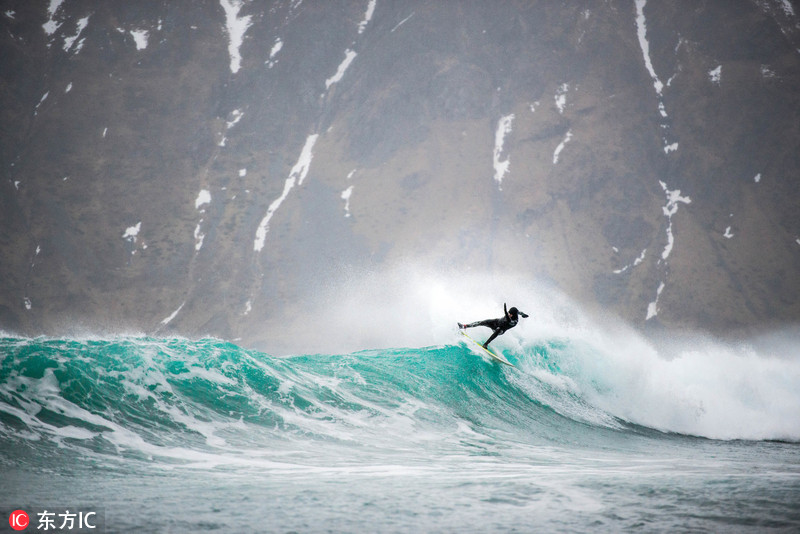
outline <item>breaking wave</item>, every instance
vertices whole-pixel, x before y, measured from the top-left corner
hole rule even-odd
[[[567,441],[600,443],[628,436],[670,440],[677,434],[723,439],[800,441],[800,363],[796,358],[760,355],[753,349],[702,345],[665,357],[635,335],[595,331],[577,335],[505,335],[493,345],[516,365],[513,369],[485,360],[451,332],[450,343],[419,348],[388,348],[340,354],[307,354],[276,357],[216,339],[191,340],[138,337],[99,339],[0,338],[0,456],[3,462],[48,462],[54,455],[73,454],[102,458],[217,465],[246,463],[274,468],[303,456],[306,465],[321,451],[354,447],[363,455],[379,455],[399,450],[424,450],[438,454],[457,454],[515,446],[546,446]]]

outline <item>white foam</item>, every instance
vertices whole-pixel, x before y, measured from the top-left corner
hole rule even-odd
[[[528,313],[545,304],[556,306],[562,297],[553,296],[545,286],[532,284],[529,279],[510,276],[467,273],[461,270],[449,271],[438,266],[430,268],[408,264],[393,267],[381,272],[355,270],[339,272],[338,282],[329,286],[318,294],[318,301],[309,304],[310,312],[318,319],[316,328],[306,333],[297,348],[299,352],[325,351],[332,352],[382,348],[431,346],[456,342],[456,321],[466,322],[502,315],[504,300]]]
[[[547,346],[559,371],[521,363],[527,374],[519,379],[538,381],[580,400],[559,405],[564,414],[594,423],[615,426],[605,414],[656,429],[724,439],[800,439],[800,354],[795,350],[800,342],[796,331],[781,351],[756,349],[746,344],[728,344],[699,336],[684,340],[674,333],[658,344],[620,323],[588,315],[579,305],[548,285],[523,277],[421,267],[417,265],[402,265],[382,272],[360,271],[342,272],[338,282],[319,294],[319,301],[308,305],[307,312],[317,318],[315,329],[305,334],[298,352],[345,352],[368,349],[433,346],[460,343],[456,323],[501,316],[504,302],[531,315],[492,344],[518,358],[529,358],[538,347]],[[543,385],[530,384],[530,391]]]
[[[527,354],[530,359],[545,346],[556,370],[525,360],[519,363],[526,375],[517,377],[521,381],[530,381],[529,389],[553,388],[581,399],[579,403],[561,403],[558,409],[570,417],[613,426],[594,410],[582,411],[581,404],[587,403],[603,412],[633,423],[660,430],[720,439],[779,439],[800,440],[800,354],[796,349],[800,344],[800,332],[796,329],[774,336],[775,341],[768,343],[759,341],[727,343],[704,336],[672,332],[662,340],[650,340],[621,323],[589,317],[577,306],[556,296],[552,301],[541,300],[541,293],[522,283],[516,290],[515,305],[531,314],[531,318],[521,320],[518,326],[492,343],[516,355]]]
[[[666,351],[675,352],[674,356],[662,356],[659,350],[631,332],[614,332],[611,337],[594,328],[586,337],[589,344],[569,355],[576,358],[573,379],[580,384],[586,399],[606,411],[625,420],[660,430],[723,439],[800,439],[800,361],[797,357],[786,359],[759,353],[744,345],[728,345],[706,339],[695,339],[684,348],[672,346]]]
[[[549,406],[560,414],[568,418],[610,428],[622,428],[617,419],[610,414],[596,407],[589,404],[581,398],[583,394],[582,387],[568,376],[555,374],[542,368],[541,364],[530,360],[525,360],[517,367],[523,372],[517,373],[509,373],[507,376],[510,383],[514,384],[533,398]]]

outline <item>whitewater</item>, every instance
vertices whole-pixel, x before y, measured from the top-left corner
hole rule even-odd
[[[131,334],[31,338],[0,333],[0,509],[6,530],[11,512],[25,510],[35,532],[43,513],[56,513],[55,530],[66,511],[90,513],[102,532],[583,532],[652,531],[797,532],[800,528],[800,362],[796,332],[727,344],[701,335],[650,339],[621,325],[594,318],[554,290],[521,281],[482,277],[370,276],[353,273],[359,284],[321,294],[316,323],[297,331],[298,343],[314,349],[282,355],[246,348],[230,341]],[[462,341],[455,323],[501,315],[503,300],[532,315],[492,344],[516,366],[512,368],[493,363]]]

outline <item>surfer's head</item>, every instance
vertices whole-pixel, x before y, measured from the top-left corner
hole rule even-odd
[[[518,309],[515,307],[511,307],[508,311],[509,314],[512,318],[516,319],[518,316]]]

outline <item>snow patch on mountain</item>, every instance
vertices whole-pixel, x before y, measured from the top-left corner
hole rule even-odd
[[[558,163],[560,155],[564,148],[567,143],[571,140],[573,135],[570,129],[566,134],[564,139],[561,142],[556,148],[553,155],[553,163],[554,165]]]
[[[146,30],[131,30],[130,33],[135,43],[137,50],[145,50],[148,44],[149,32]]]
[[[87,16],[80,19],[77,24],[77,31],[75,35],[70,37],[66,37],[64,40],[63,50],[66,52],[70,51],[75,43],[79,38],[84,29],[87,27],[89,19],[91,15],[87,15]],[[85,39],[81,39],[75,46],[75,53],[78,53],[82,49]]]
[[[313,158],[313,147],[318,137],[318,134],[309,135],[298,159],[284,183],[284,187],[281,195],[271,203],[265,215],[261,221],[257,229],[254,242],[254,251],[259,252],[263,249],[269,228],[269,222],[277,210],[285,200],[296,184],[301,186],[310,168],[310,165]]]
[[[133,247],[137,242],[138,238],[141,228],[142,223],[140,220],[137,224],[126,228],[126,230],[122,236],[122,238],[129,242]],[[131,255],[134,255],[136,252],[136,248],[132,248]],[[142,248],[147,248],[144,244]]]
[[[330,89],[332,85],[339,82],[343,77],[347,69],[358,54],[352,50],[348,49],[345,52],[345,58],[339,65],[335,74],[331,77],[327,79],[325,83],[326,89]]]
[[[568,83],[562,83],[559,87],[554,97],[556,106],[559,113],[563,115],[566,108],[566,96],[568,92],[570,87]]]
[[[163,326],[165,326],[171,322],[178,314],[181,311],[185,304],[185,302],[183,302],[174,312],[164,319],[159,323]]]
[[[244,0],[220,0],[220,3],[225,12],[226,28],[229,37],[228,50],[230,58],[230,67],[231,73],[235,74],[240,70],[242,59],[240,49],[246,32],[252,24],[252,16],[248,15],[239,18],[239,13],[244,4]]]
[[[278,60],[276,58],[277,54],[282,50],[284,43],[280,38],[276,38],[270,52],[269,59],[264,63],[269,67],[267,68],[272,68],[276,64]]]
[[[663,264],[668,258],[673,250],[674,244],[673,224],[672,217],[677,213],[680,203],[688,204],[691,203],[691,198],[687,196],[682,196],[680,190],[670,190],[663,181],[658,181],[666,195],[667,201],[662,210],[668,221],[666,232],[667,241],[658,263]],[[649,320],[657,316],[658,310],[658,301],[665,287],[665,283],[662,279],[657,289],[655,298],[648,306],[646,320]]]
[[[662,119],[661,128],[665,131],[669,129],[669,124],[667,123],[668,115],[664,101],[664,84],[659,78],[653,66],[650,51],[650,46],[647,36],[647,23],[644,11],[647,0],[635,0],[637,35],[644,61],[645,66],[652,80],[658,101],[658,110],[659,114]],[[677,142],[670,142],[665,135],[662,137],[664,153],[668,154],[677,150],[679,146]]]
[[[648,304],[647,312],[646,316],[646,320],[649,320],[657,316],[658,310],[658,301],[665,287],[665,283],[661,282],[658,287],[656,292],[656,296],[654,300]]]
[[[209,190],[205,189],[201,189],[195,201],[195,208],[201,213],[205,213],[205,206],[210,205],[211,201],[211,195]],[[203,245],[205,235],[202,231],[203,217],[198,222],[194,231],[195,247],[196,252],[199,252]]]
[[[643,262],[646,256],[647,249],[644,249],[639,256],[635,259],[633,263],[627,265],[619,269],[613,271],[614,274],[620,274],[624,273],[633,268],[637,266]]]
[[[710,81],[714,84],[720,85],[722,73],[722,65],[718,65],[715,69],[710,70],[708,73]]]
[[[240,121],[244,115],[240,109],[234,109],[230,114],[231,119],[226,122],[225,130],[218,144],[218,146],[222,147],[226,146],[227,140],[227,135],[228,131]]]
[[[348,218],[351,216],[350,209],[350,200],[354,186],[351,185],[341,193],[341,199],[345,201],[345,217]]]
[[[661,209],[668,220],[668,225],[666,230],[667,238],[667,243],[661,255],[661,261],[666,261],[671,253],[674,245],[674,237],[672,227],[672,218],[677,212],[680,203],[688,204],[691,203],[691,198],[687,196],[681,196],[681,190],[669,190],[664,182],[659,182],[667,197],[667,204]]]
[[[376,0],[370,0],[368,4],[367,9],[365,13],[364,18],[359,24],[358,29],[358,33],[360,34],[364,32],[366,28],[373,16],[376,5]]]
[[[414,16],[415,12],[416,11],[412,11],[412,13],[403,19],[393,27],[390,31],[390,34],[394,32],[401,26]]]
[[[48,16],[47,22],[45,22],[42,26],[46,34],[49,36],[53,35],[58,29],[61,25],[61,23],[55,20],[55,16],[58,11],[64,0],[50,0],[47,12]]]
[[[512,124],[515,117],[513,113],[500,118],[497,125],[495,136],[495,142],[493,156],[494,180],[498,183],[498,188],[502,190],[502,180],[509,170],[510,164],[510,160],[507,156],[506,159],[501,159],[506,136],[512,131]]]

